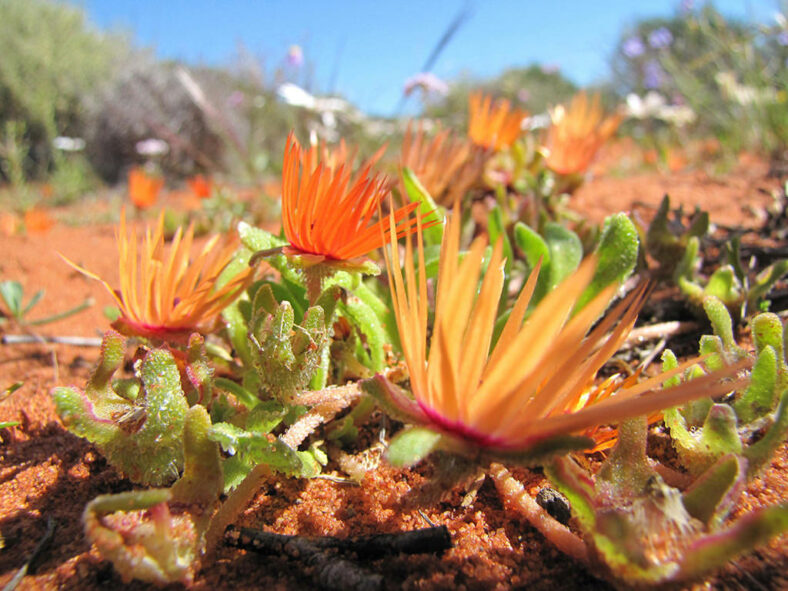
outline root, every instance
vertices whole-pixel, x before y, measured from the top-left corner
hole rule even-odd
[[[505,466],[495,463],[491,465],[490,473],[493,478],[495,485],[507,508],[513,508],[562,552],[572,558],[587,564],[589,560],[587,548],[582,539],[552,517],[527,493],[522,484],[515,479]]]

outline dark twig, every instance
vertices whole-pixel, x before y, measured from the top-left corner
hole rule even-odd
[[[410,554],[442,552],[452,547],[451,537],[446,525],[389,534],[376,534],[351,538],[322,537],[309,539],[299,536],[277,534],[249,528],[237,528],[230,525],[226,531],[225,540],[229,545],[270,555],[289,554],[284,547],[291,543],[298,545],[305,542],[314,548],[322,550],[336,550],[344,553],[353,552],[361,559],[376,559],[394,554]]]
[[[374,573],[348,560],[336,557],[335,553],[320,547],[308,539],[295,536],[282,536],[245,528],[237,529],[231,526],[226,533],[225,540],[229,545],[266,554],[284,555],[300,562],[312,568],[311,576],[317,587],[331,591],[380,591],[383,587],[383,575]]]
[[[349,560],[337,556],[337,552],[354,553],[361,559],[374,559],[401,553],[411,554],[443,551],[452,547],[451,537],[446,525],[392,534],[378,534],[348,539],[343,539],[332,537],[308,538],[298,536],[277,534],[254,529],[229,526],[225,532],[225,541],[228,545],[266,555],[284,555],[313,568],[312,577],[317,586],[326,590],[375,591],[383,588],[383,575],[373,572]]]

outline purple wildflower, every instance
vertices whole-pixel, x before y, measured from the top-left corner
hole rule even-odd
[[[238,108],[244,103],[245,99],[244,93],[240,90],[236,90],[231,93],[227,99],[227,105],[232,108]]]
[[[448,84],[430,72],[421,72],[405,80],[404,91],[405,95],[409,95],[417,88],[421,88],[424,93],[435,93],[441,95],[445,95],[449,92]]]
[[[304,60],[302,48],[298,45],[292,45],[289,49],[287,55],[286,60],[288,64],[292,66],[297,68],[303,65]]]
[[[673,37],[669,29],[663,26],[656,29],[651,32],[648,37],[648,42],[651,47],[655,49],[663,49],[671,45]]]
[[[633,58],[641,56],[645,52],[645,47],[641,39],[636,35],[625,40],[622,45],[622,50],[626,57]]]

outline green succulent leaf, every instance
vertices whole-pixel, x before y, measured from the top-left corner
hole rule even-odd
[[[681,287],[680,279],[685,279],[690,286],[696,274],[696,270],[700,262],[699,254],[700,244],[698,237],[693,237],[688,240],[686,247],[680,255],[679,263],[675,266],[674,276]],[[702,288],[698,286],[698,290],[702,292]]]
[[[386,456],[389,463],[395,467],[406,467],[414,465],[426,457],[439,446],[442,435],[425,427],[411,426],[400,431],[390,442]]]
[[[507,277],[510,275],[512,265],[514,260],[512,246],[506,231],[502,212],[500,206],[497,206],[488,213],[488,231],[490,244],[495,244],[500,238],[502,241],[503,255],[505,259],[505,273]]]
[[[183,436],[184,456],[184,468],[182,476],[171,488],[173,501],[189,504],[195,504],[204,507],[210,507],[216,502],[223,490],[223,477],[219,447],[216,442],[209,439],[209,435],[211,428],[211,421],[206,410],[203,406],[192,406],[186,414]]]
[[[289,302],[285,301],[280,303],[273,316],[269,315],[254,323],[256,342],[254,354],[254,365],[263,389],[282,401],[287,401],[305,388],[312,378],[320,365],[327,337],[323,309],[318,306],[311,307],[306,312],[301,325],[295,325],[293,309]]]
[[[111,561],[125,582],[136,579],[162,586],[177,582],[189,586],[193,581],[200,550],[200,535],[190,514],[186,513],[176,514],[171,513],[167,504],[172,495],[170,489],[152,489],[143,491],[133,491],[111,495],[102,495],[90,502],[85,509],[83,517],[87,537],[97,548],[102,557]]]
[[[724,565],[737,556],[767,542],[773,537],[788,531],[788,504],[782,504],[757,511],[742,517],[729,528],[697,541],[686,550],[677,579],[688,580],[696,578],[714,569]]]
[[[770,461],[777,448],[783,443],[788,435],[788,388],[781,393],[779,404],[775,412],[773,422],[764,435],[756,442],[746,447],[743,451],[743,455],[748,461],[748,478],[754,478]]]
[[[295,450],[286,445],[283,441],[268,434],[250,431],[228,423],[218,423],[213,425],[207,435],[209,439],[218,443],[222,448],[224,452],[236,458],[226,469],[225,490],[237,485],[250,470],[257,464],[266,464],[281,473],[293,476],[301,476],[303,469],[302,461]]]
[[[713,529],[719,526],[733,508],[746,484],[746,460],[735,454],[729,454],[722,457],[687,488],[682,495],[682,501],[689,514]]]
[[[766,268],[757,275],[748,293],[748,297],[749,305],[751,310],[757,310],[759,302],[763,300],[771,290],[776,282],[778,281],[788,273],[788,259],[781,259]]]
[[[715,270],[709,278],[704,290],[706,294],[718,297],[721,300],[729,307],[733,307],[740,303],[742,297],[741,286],[736,277],[733,268],[729,265],[725,265]]]
[[[678,361],[672,350],[666,349],[661,356],[662,364],[662,372],[666,372],[675,369],[679,366]],[[675,376],[670,378],[663,383],[663,387],[666,388],[673,387],[679,385],[681,380],[680,376]]]
[[[618,439],[609,456],[603,464],[599,471],[598,480],[605,483],[604,489],[606,495],[610,495],[619,502],[628,502],[644,490],[653,473],[649,465],[646,453],[646,446],[648,426],[644,416],[623,421],[618,428]]]
[[[741,351],[735,341],[733,330],[733,322],[727,307],[725,305],[723,299],[715,295],[708,295],[703,300],[703,307],[711,323],[715,335],[721,339],[724,349],[728,351]]]
[[[0,295],[3,299],[8,310],[15,319],[21,320],[23,316],[22,304],[23,298],[23,288],[20,282],[11,280],[8,280],[0,282]]]
[[[596,251],[598,262],[594,277],[577,302],[575,310],[580,310],[606,287],[615,282],[622,282],[633,272],[638,259],[638,252],[639,246],[637,230],[628,216],[622,212],[606,219]]]
[[[576,234],[562,225],[553,222],[549,222],[545,225],[544,236],[550,251],[549,280],[547,286],[547,292],[551,291],[580,265],[583,254],[582,243]]]
[[[584,531],[594,531],[596,524],[595,493],[594,483],[590,476],[581,470],[571,459],[561,456],[557,456],[544,466],[544,470],[551,483],[558,488],[560,492],[566,496],[569,501],[573,515]]]
[[[183,462],[182,436],[188,404],[181,387],[180,374],[172,354],[167,349],[157,349],[147,352],[139,367],[140,393],[135,400],[128,400],[118,395],[112,390],[111,377],[123,361],[124,339],[112,331],[105,336],[100,360],[84,392],[71,388],[55,388],[52,393],[58,414],[63,422],[70,431],[93,442],[112,465],[136,483],[156,486],[171,482],[177,477]]]
[[[340,306],[342,313],[359,332],[363,337],[369,352],[369,368],[374,372],[382,371],[385,366],[385,347],[387,343],[387,336],[381,324],[379,317],[367,303],[352,293]]]
[[[784,336],[783,326],[779,316],[772,313],[763,313],[756,316],[751,323],[752,334],[756,352],[759,353],[767,346],[771,346],[781,363],[785,364],[785,348],[783,340]]]
[[[778,376],[777,355],[771,345],[767,345],[760,351],[752,368],[750,384],[743,394],[734,403],[733,407],[740,422],[745,425],[771,412],[777,403],[777,390]]]
[[[529,269],[533,269],[541,258],[543,268],[547,268],[550,263],[550,250],[546,242],[538,233],[522,222],[517,222],[514,226],[513,232],[515,244],[523,253],[527,262]]]
[[[253,253],[269,251],[288,245],[286,241],[264,230],[252,226],[245,222],[239,222],[237,229],[242,243]],[[294,266],[288,261],[287,257],[281,254],[272,254],[265,257],[265,260],[280,273],[281,277],[296,284],[303,284],[303,280],[300,274]],[[250,260],[254,260],[255,255],[251,255]]]
[[[418,211],[420,215],[424,215],[432,213],[436,215],[440,215],[441,210],[410,168],[403,166],[402,173],[402,177],[405,190],[410,200],[420,203]],[[443,237],[444,226],[442,222],[427,228],[423,231],[423,236],[425,245],[440,245]]]

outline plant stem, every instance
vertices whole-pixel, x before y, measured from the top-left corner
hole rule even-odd
[[[265,480],[273,475],[271,468],[266,464],[257,464],[247,475],[234,491],[232,491],[213,517],[205,535],[205,544],[204,555],[210,556],[223,536],[227,526],[233,522],[246,507],[260,488]]]
[[[582,539],[552,517],[532,498],[524,488],[503,465],[494,462],[489,469],[496,487],[506,506],[515,509],[534,527],[538,530],[554,545],[562,552],[570,557],[587,564],[589,560],[587,548]]]

